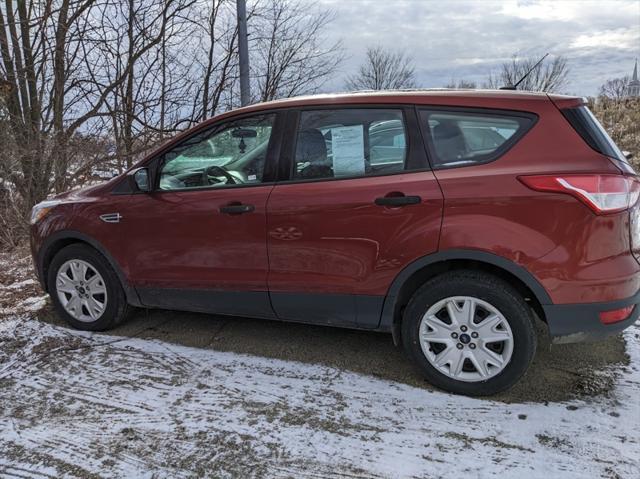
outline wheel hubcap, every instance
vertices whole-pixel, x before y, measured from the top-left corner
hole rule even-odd
[[[443,299],[430,307],[421,320],[419,332],[421,348],[430,364],[442,373],[451,378],[467,382],[485,381],[499,374],[510,362],[514,344],[512,331],[506,319],[499,310],[490,304],[477,298],[466,296],[457,296]]]
[[[99,272],[90,264],[82,260],[73,259],[66,262],[59,268],[56,277],[56,291],[59,299],[66,312],[78,321],[91,322],[98,320],[104,312],[107,304],[107,290],[103,279]]]

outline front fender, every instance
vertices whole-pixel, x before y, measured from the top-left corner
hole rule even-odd
[[[47,268],[49,263],[57,251],[65,246],[74,242],[80,242],[88,244],[102,254],[106,259],[115,272],[125,292],[128,303],[134,306],[142,306],[136,291],[129,283],[120,266],[104,246],[96,239],[84,233],[74,230],[62,230],[51,234],[43,240],[34,257],[35,266],[44,289],[48,292],[47,277]]]

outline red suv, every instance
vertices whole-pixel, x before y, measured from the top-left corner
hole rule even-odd
[[[100,185],[62,195],[33,207],[32,248],[39,277],[60,315],[76,328],[101,331],[122,322],[131,306],[236,315],[391,332],[431,383],[458,394],[488,395],[508,388],[524,374],[535,353],[534,313],[545,322],[554,342],[580,341],[619,332],[639,318],[640,234],[639,182],[635,172],[580,98],[509,91],[429,91],[349,94],[300,98],[255,105],[220,115],[174,138],[126,173]]]

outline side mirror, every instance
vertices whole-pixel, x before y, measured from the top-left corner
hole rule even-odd
[[[134,186],[136,190],[145,192],[149,192],[151,189],[150,184],[150,180],[149,169],[145,167],[142,167],[135,170],[130,173],[130,177]]]

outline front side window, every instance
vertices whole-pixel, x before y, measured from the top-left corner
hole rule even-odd
[[[333,178],[386,174],[404,170],[407,150],[406,128],[401,110],[385,109],[337,109],[333,110],[315,110],[302,112],[298,128],[293,172],[292,179],[310,179]]]
[[[272,113],[223,123],[193,136],[165,154],[161,169],[159,186],[160,190],[174,190],[200,188],[222,187],[241,184],[260,184],[262,180],[268,147],[275,118]]]
[[[522,116],[498,113],[475,113],[429,110],[421,110],[421,117],[423,126],[430,137],[432,148],[432,160],[435,166],[439,167],[448,166],[462,166],[488,162],[497,158],[526,132],[529,126],[533,124],[534,118],[530,116]]]

